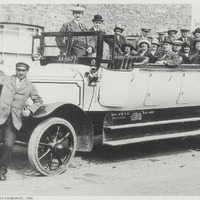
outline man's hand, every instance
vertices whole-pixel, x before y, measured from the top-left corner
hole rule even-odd
[[[31,113],[31,111],[27,109],[25,111],[24,109],[22,113],[24,117],[28,117]]]
[[[91,47],[87,47],[89,48],[85,51],[89,54],[92,54],[93,52],[93,48]]]

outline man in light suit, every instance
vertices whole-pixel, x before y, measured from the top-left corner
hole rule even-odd
[[[71,21],[63,24],[60,30],[60,32],[83,32],[88,31],[86,27],[82,21],[83,13],[85,9],[86,8],[81,7],[78,5],[75,7],[71,8],[71,12],[72,10],[73,12],[74,19]],[[91,38],[83,36],[74,36],[72,40],[71,55],[72,56],[85,56],[85,55],[93,53],[93,48],[94,44],[92,39],[91,41]],[[64,37],[57,36],[55,40],[60,50],[60,53],[66,55],[67,53],[67,44],[68,40],[64,41]]]
[[[16,63],[16,75],[10,76],[5,75],[0,69],[0,83],[2,87],[0,102],[0,125],[1,129],[0,136],[0,144],[3,142],[1,146],[0,153],[0,181],[6,180],[7,167],[8,167],[12,153],[12,150],[16,137],[19,133],[20,129],[22,126],[22,118],[27,117],[32,114],[33,114],[42,106],[43,102],[42,98],[39,95],[35,87],[31,82],[27,80],[27,74],[30,66],[22,62]],[[24,108],[29,97],[32,99],[33,103],[28,109]]]

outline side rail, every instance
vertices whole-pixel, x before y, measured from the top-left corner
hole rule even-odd
[[[148,63],[149,59],[148,57],[138,56],[118,56],[114,57],[114,62],[112,62],[112,63],[108,65],[108,69],[117,70],[132,70],[134,68],[141,68],[143,67]]]

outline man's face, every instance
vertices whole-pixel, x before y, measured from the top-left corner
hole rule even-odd
[[[182,31],[181,34],[183,38],[186,38],[188,36],[188,32],[186,31]]]
[[[100,21],[94,21],[93,23],[95,28],[99,30],[101,26],[102,22]]]
[[[83,12],[79,11],[73,11],[74,19],[77,21],[81,21],[82,15],[83,17]]]
[[[25,67],[17,67],[16,70],[16,76],[21,80],[25,78],[26,78],[28,71]]]
[[[155,44],[151,44],[151,49],[154,51],[158,50],[157,49],[157,45]]]
[[[200,50],[200,42],[196,42],[196,48],[199,52]]]
[[[164,39],[164,36],[166,35],[162,34],[158,34],[158,36],[160,39]]]
[[[195,35],[195,38],[200,38],[200,33],[195,33],[194,37]]]
[[[163,43],[163,51],[166,52],[167,52],[172,50],[172,45],[168,43]]]
[[[122,33],[120,29],[116,29],[115,32],[116,35],[121,35],[121,33]]]
[[[181,48],[181,46],[176,44],[173,45],[173,49],[175,52],[179,52]]]
[[[171,37],[175,37],[176,33],[175,31],[170,31],[169,34]]]
[[[147,37],[149,32],[150,31],[142,31],[142,35],[145,37]]]

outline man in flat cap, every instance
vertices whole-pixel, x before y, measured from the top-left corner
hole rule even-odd
[[[39,95],[35,87],[26,77],[30,66],[22,62],[16,63],[16,74],[12,76],[8,76],[4,74],[4,72],[0,70],[0,83],[2,87],[0,102],[0,126],[1,130],[0,135],[0,144],[3,143],[0,147],[0,181],[6,180],[6,176],[7,170],[12,154],[13,145],[17,135],[19,134],[20,129],[22,126],[22,118],[27,117],[32,114],[33,114],[42,106],[43,102],[42,98]],[[26,108],[26,103],[29,97],[30,97],[33,103],[30,107]]]
[[[98,14],[93,16],[95,17],[92,19],[93,25],[93,27],[88,30],[91,32],[98,32],[104,34],[106,34],[104,30],[101,29],[101,26],[103,22],[103,19],[101,15]],[[93,36],[94,44],[94,53],[98,52],[97,51],[97,36]]]
[[[170,30],[167,31],[168,35],[164,37],[173,41],[176,40],[176,35],[178,31],[176,28],[172,27],[168,29]]]
[[[164,38],[166,39],[163,42],[163,53],[161,57],[160,57],[156,63],[159,64],[163,64],[167,67],[178,67],[181,63],[179,56],[172,50],[173,44],[173,43],[172,39],[168,38]]]
[[[185,42],[183,42],[179,40],[175,40],[174,42],[173,40],[173,48],[172,48],[174,52],[178,55],[181,62],[182,63],[184,55],[181,51],[182,47],[184,43]]]
[[[60,30],[60,32],[83,32],[88,30],[82,21],[83,13],[85,9],[85,8],[82,7],[78,5],[75,7],[71,8],[72,13],[73,11],[73,15],[74,19],[71,21],[63,24]],[[83,36],[74,36],[73,38],[73,42],[71,50],[71,55],[74,56],[85,56],[85,55],[93,53],[94,42],[91,39],[91,38]],[[62,54],[66,54],[66,46],[67,41],[64,42],[64,37],[57,36],[56,38],[56,42],[60,50],[61,55]]]
[[[167,32],[163,30],[159,30],[156,32],[158,35],[158,37],[157,38],[160,44],[161,46],[162,44],[162,43],[164,40],[166,33]]]
[[[190,35],[188,35],[190,31],[190,29],[185,27],[184,27],[180,29],[181,35],[181,37],[177,39],[183,42],[187,42],[188,40],[192,45],[192,41],[193,41],[191,37],[188,36]]]
[[[141,35],[134,40],[133,39],[133,44],[134,48],[138,51],[140,50],[138,46],[137,45],[140,40],[149,40],[149,41],[152,39],[148,38],[149,32],[152,30],[149,28],[141,28]]]

